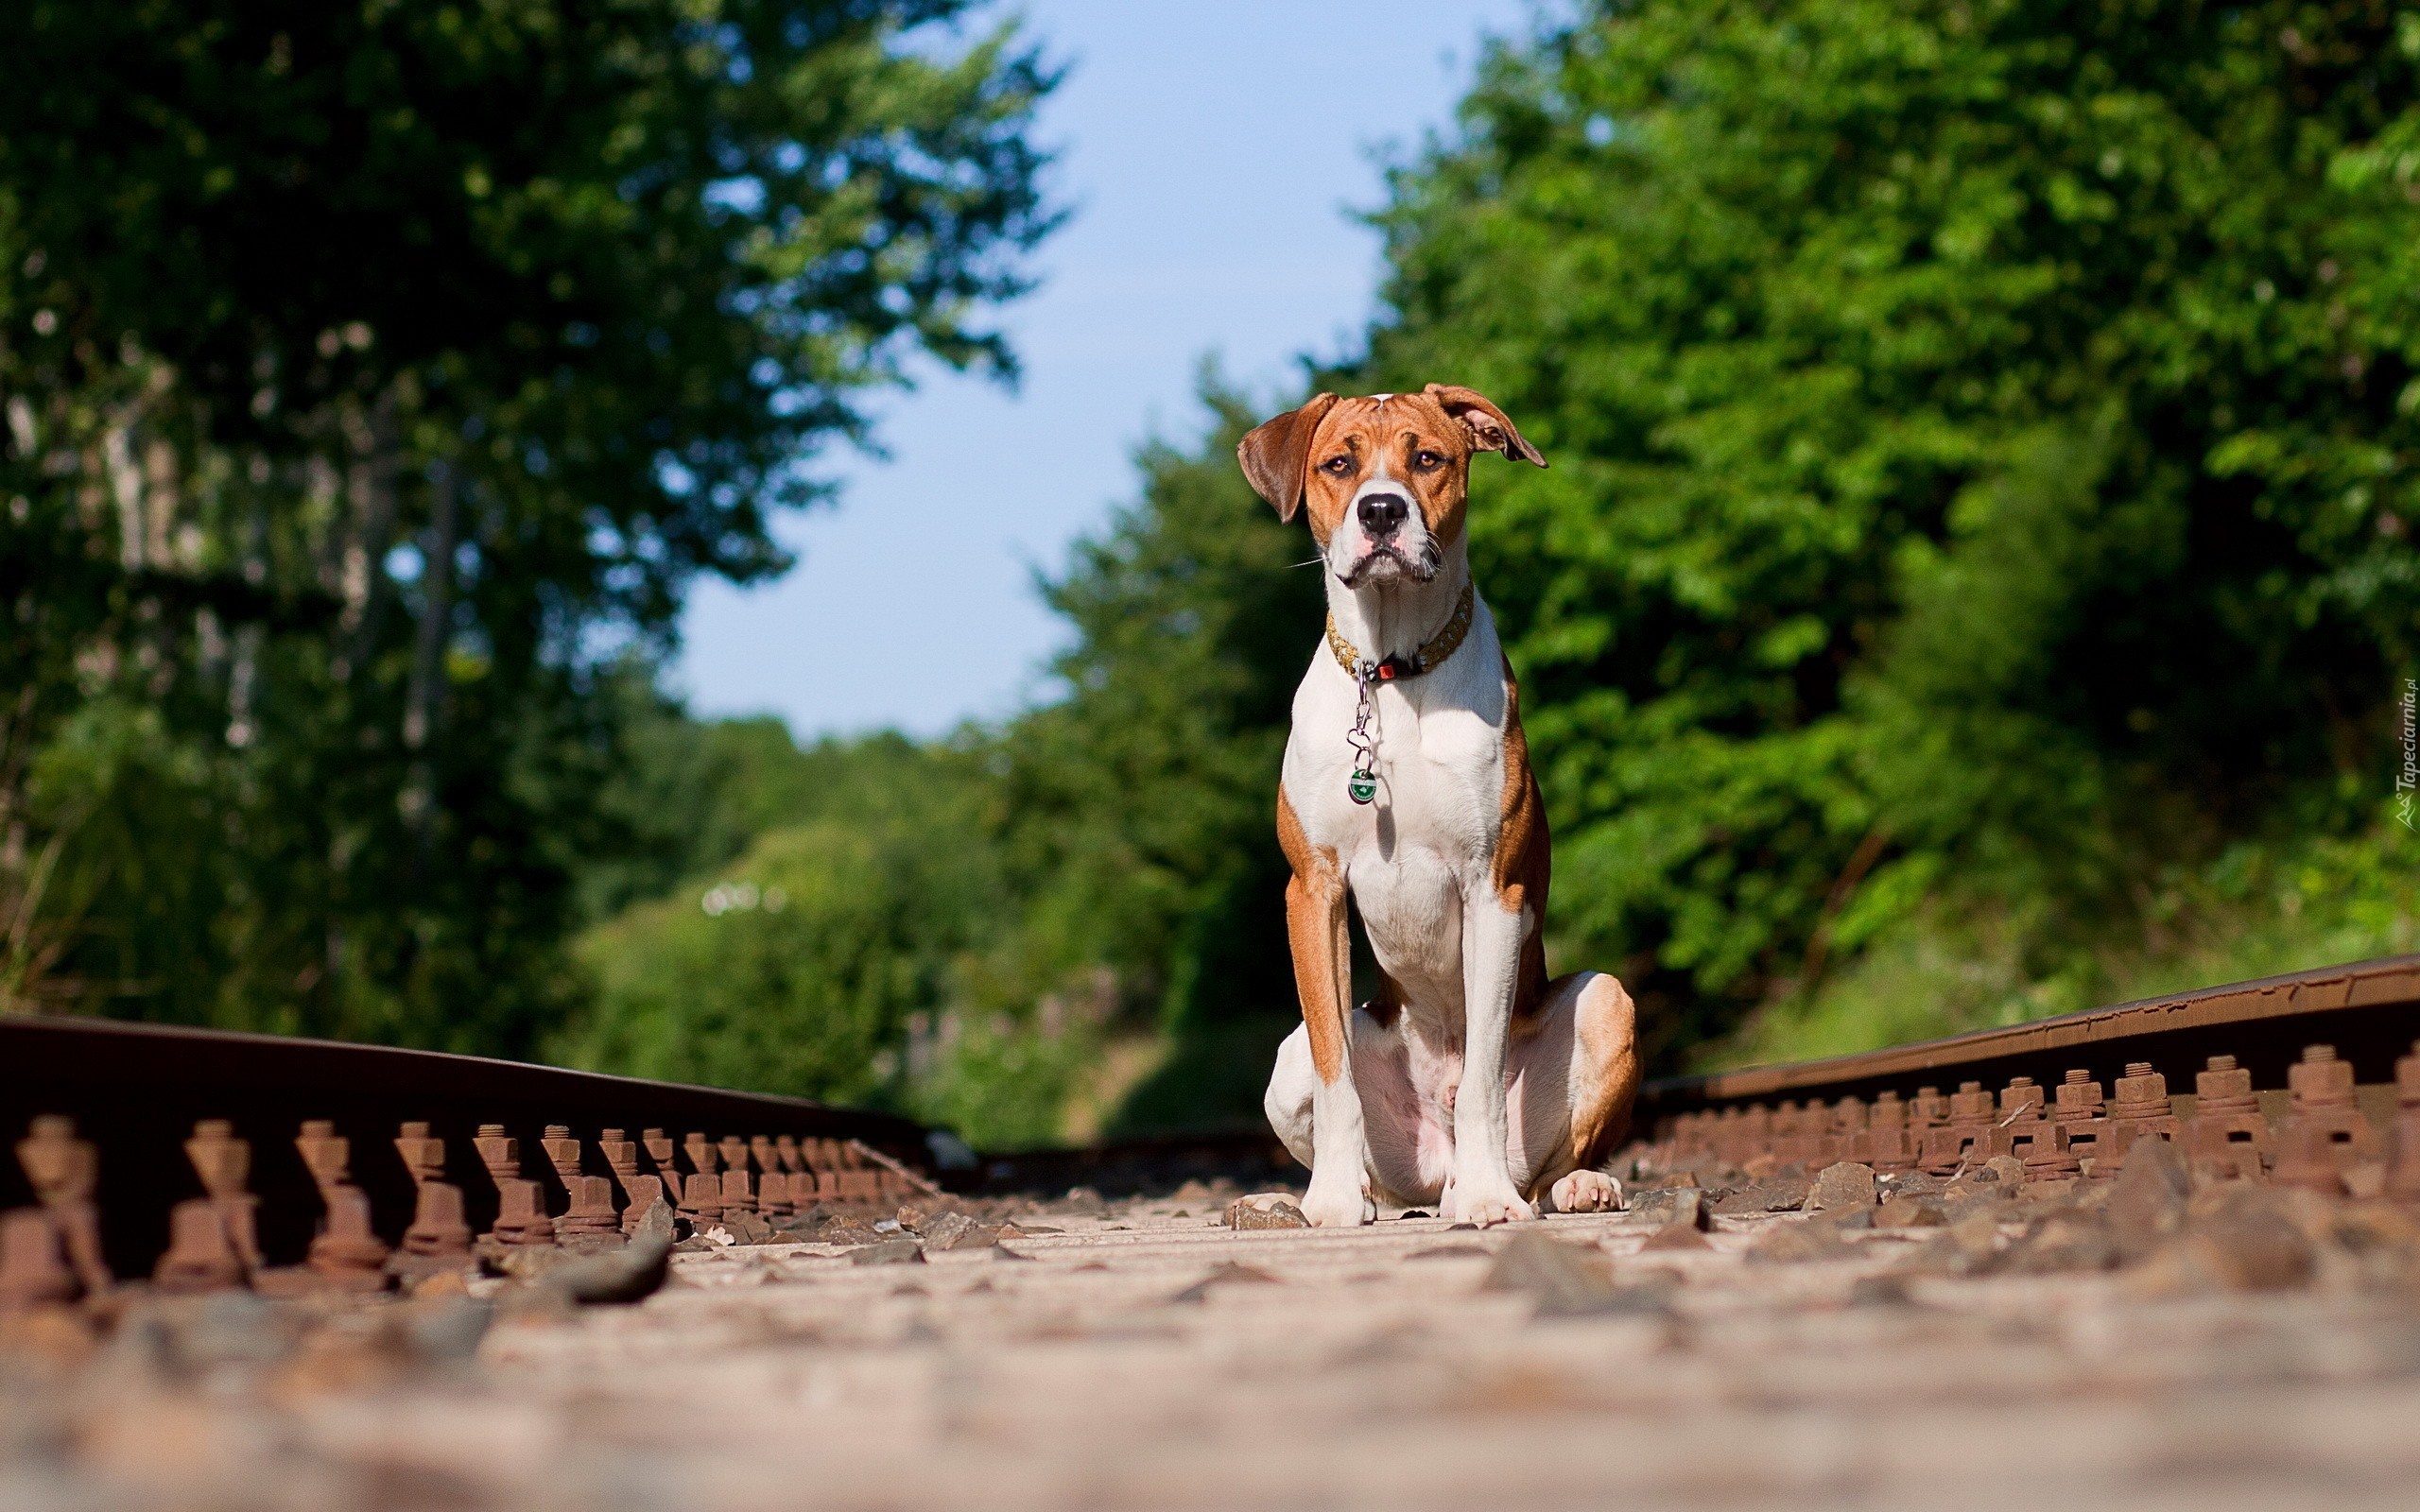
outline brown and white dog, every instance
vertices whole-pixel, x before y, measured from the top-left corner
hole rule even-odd
[[[1430,384],[1424,392],[1341,399],[1323,393],[1251,431],[1237,450],[1245,476],[1286,521],[1305,509],[1324,564],[1332,629],[1296,693],[1277,808],[1278,836],[1293,870],[1287,895],[1288,932],[1304,1022],[1282,1045],[1264,1103],[1274,1131],[1312,1173],[1303,1209],[1315,1225],[1369,1223],[1377,1200],[1434,1206],[1444,1218],[1486,1224],[1536,1216],[1541,1196],[1555,1211],[1597,1211],[1619,1204],[1619,1187],[1593,1168],[1626,1121],[1638,1079],[1632,999],[1612,975],[1584,971],[1547,981],[1542,939],[1550,863],[1545,816],[1519,719],[1516,684],[1486,605],[1471,591],[1465,528],[1468,463],[1481,450],[1546,466],[1499,406],[1469,388]],[[1352,1006],[1347,894],[1357,907],[1379,971],[1381,997]]]

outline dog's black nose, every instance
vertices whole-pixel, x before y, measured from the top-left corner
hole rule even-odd
[[[1358,518],[1365,531],[1374,536],[1391,535],[1398,529],[1408,516],[1409,507],[1405,498],[1395,494],[1373,494],[1361,498],[1357,505]]]

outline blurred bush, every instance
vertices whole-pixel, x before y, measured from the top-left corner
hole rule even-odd
[[[915,925],[948,899],[927,903],[903,859],[857,828],[827,822],[776,831],[745,853],[725,881],[631,909],[584,938],[582,955],[598,972],[599,1008],[579,1039],[563,1047],[568,1058],[653,1077],[713,1085],[767,1089],[811,1088],[836,1101],[864,1102],[882,1092],[900,1033],[911,1011],[937,997],[936,968]]]

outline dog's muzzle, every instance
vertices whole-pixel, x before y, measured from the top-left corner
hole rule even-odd
[[[1338,543],[1343,559],[1335,572],[1347,588],[1404,580],[1428,581],[1441,566],[1439,555],[1419,512],[1407,494],[1382,481],[1357,497]]]

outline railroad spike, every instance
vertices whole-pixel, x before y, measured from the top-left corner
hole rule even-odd
[[[625,1190],[627,1200],[622,1212],[620,1228],[626,1238],[636,1234],[647,1213],[660,1203],[671,1210],[676,1205],[669,1201],[661,1178],[653,1176],[634,1177]]]
[[[400,1125],[398,1137],[392,1142],[399,1156],[416,1185],[444,1179],[446,1160],[444,1141],[431,1136],[431,1125],[423,1121],[406,1121]]]
[[[1929,1175],[1945,1177],[1969,1165],[1979,1165],[1994,1155],[2005,1153],[1996,1143],[1994,1128],[1994,1096],[1978,1080],[1964,1081],[1947,1101],[1947,1122],[1926,1131],[1920,1167]]]
[[[1841,1162],[1870,1163],[1872,1156],[1868,1108],[1863,1100],[1854,1096],[1844,1096],[1838,1101],[1833,1109],[1831,1131],[1824,1144],[1819,1159],[1824,1166]]]
[[[332,1188],[323,1227],[310,1246],[306,1265],[330,1288],[349,1292],[372,1292],[386,1289],[389,1247],[374,1233],[368,1194],[347,1182]]]
[[[802,1154],[812,1174],[815,1196],[821,1201],[837,1202],[843,1200],[840,1188],[841,1166],[836,1142],[819,1138],[801,1140]]]
[[[1946,1125],[1949,1115],[1947,1102],[1936,1087],[1925,1086],[1919,1088],[1910,1106],[1910,1126],[1919,1132]]]
[[[630,1197],[632,1181],[639,1176],[637,1143],[627,1138],[623,1129],[616,1127],[601,1129],[597,1143],[600,1154],[615,1180],[623,1189],[626,1198]]]
[[[349,1165],[349,1142],[336,1133],[333,1122],[328,1120],[305,1120],[294,1143],[320,1193],[324,1202],[332,1191],[347,1183]]]
[[[323,1213],[302,1266],[258,1271],[253,1278],[255,1288],[270,1295],[292,1296],[313,1291],[365,1293],[384,1290],[389,1283],[389,1247],[375,1234],[368,1195],[349,1180],[350,1141],[337,1133],[333,1120],[304,1120],[294,1143],[320,1193]]]
[[[2014,1077],[2001,1095],[2000,1113],[1993,1132],[2001,1151],[2024,1163],[2026,1180],[2060,1179],[2080,1174],[2080,1158],[2073,1149],[2070,1126],[2050,1117],[2043,1098],[2044,1090],[2029,1077]]]
[[[98,1175],[97,1152],[90,1143],[78,1137],[73,1120],[60,1115],[39,1115],[31,1120],[27,1136],[15,1146],[20,1165],[66,1250],[69,1263],[87,1297],[104,1297],[112,1290],[114,1280],[102,1253],[98,1211],[95,1202]]]
[[[185,1153],[220,1221],[231,1246],[247,1275],[256,1274],[263,1266],[256,1235],[257,1198],[246,1188],[251,1158],[250,1142],[234,1138],[231,1122],[220,1118],[197,1121],[193,1134],[184,1143]]]
[[[2274,1183],[2332,1196],[2344,1194],[2347,1188],[2330,1148],[2329,1128],[2320,1121],[2298,1114],[2290,1116],[2275,1139],[2275,1162],[2270,1176]]]
[[[2211,1056],[2196,1077],[2197,1103],[2185,1145],[2193,1162],[2215,1169],[2223,1176],[2261,1181],[2273,1154],[2273,1138],[2266,1119],[2261,1115],[2249,1071],[2239,1067],[2233,1055]]]
[[[623,1232],[622,1217],[613,1204],[614,1183],[607,1177],[575,1174],[567,1184],[572,1197],[568,1211],[554,1222],[558,1243],[578,1247],[593,1247],[600,1244],[620,1244]]]
[[[724,1168],[722,1187],[725,1214],[755,1211],[757,1205],[752,1174],[749,1169],[751,1152],[746,1141],[736,1136],[726,1136],[718,1142],[717,1148]]]
[[[459,1187],[450,1183],[432,1181],[418,1186],[414,1220],[404,1235],[404,1253],[421,1260],[448,1263],[440,1268],[450,1268],[469,1263],[473,1254],[473,1235],[465,1217],[464,1196]]]
[[[814,1207],[818,1195],[816,1178],[806,1162],[798,1140],[785,1133],[774,1140],[775,1153],[784,1170],[789,1207],[793,1216],[803,1214]]]
[[[173,1295],[190,1295],[238,1289],[245,1284],[243,1263],[229,1242],[218,1211],[207,1197],[178,1202],[170,1211],[170,1244],[154,1267],[153,1283],[158,1290]]]
[[[556,1238],[542,1184],[522,1175],[518,1140],[508,1135],[504,1125],[480,1125],[473,1143],[498,1194],[499,1214],[487,1238],[507,1247],[552,1246]]]
[[[2333,1045],[2310,1045],[2288,1073],[2292,1122],[2309,1127],[2313,1152],[2326,1158],[2340,1176],[2386,1156],[2384,1142],[2358,1106],[2354,1067],[2339,1058]]]
[[[1915,1170],[1921,1142],[1912,1135],[1910,1125],[1910,1109],[1894,1091],[1886,1090],[1877,1095],[1869,1112],[1867,1139],[1871,1152],[1870,1163],[1878,1174],[1898,1174]]]
[[[773,1140],[769,1136],[758,1135],[752,1137],[749,1143],[750,1153],[758,1170],[758,1211],[769,1221],[778,1222],[793,1214],[787,1169],[781,1161]]]
[[[564,1189],[569,1193],[575,1181],[583,1175],[580,1145],[567,1125],[550,1125],[544,1127],[544,1136],[540,1142],[541,1148]]]
[[[845,1201],[878,1201],[883,1194],[882,1184],[865,1159],[862,1148],[854,1141],[838,1142],[836,1152],[841,1166],[841,1194]]]
[[[694,1232],[701,1232],[719,1224],[723,1214],[723,1190],[720,1176],[707,1173],[692,1173],[683,1181],[682,1200],[677,1211],[678,1216],[689,1222]]]
[[[2385,1195],[2401,1202],[2420,1204],[2420,1040],[2414,1040],[2411,1054],[2399,1057],[2395,1064],[2396,1108],[2390,1143],[2391,1147],[2384,1186]]]
[[[647,1212],[660,1200],[669,1208],[678,1208],[679,1186],[672,1173],[673,1146],[662,1129],[648,1128],[635,1143],[623,1138],[621,1129],[609,1129],[602,1143],[608,1161],[623,1187],[625,1199],[620,1227],[626,1237],[635,1234]],[[656,1168],[655,1174],[641,1174],[637,1157],[643,1149]]]
[[[2091,1174],[2097,1179],[2115,1178],[2121,1167],[2128,1148],[2140,1138],[2158,1138],[2173,1143],[2182,1139],[2182,1130],[2163,1075],[2149,1062],[2127,1062],[2124,1074],[2115,1084],[2116,1098],[2107,1110],[2108,1126],[2103,1133],[2104,1149],[2098,1151]]]
[[[488,1237],[500,1245],[515,1247],[544,1247],[557,1242],[554,1225],[546,1211],[543,1190],[538,1182],[525,1177],[508,1177],[498,1185],[499,1215]]]
[[[49,1214],[41,1208],[22,1208],[0,1214],[0,1313],[22,1311],[41,1306],[74,1301],[82,1292],[82,1286],[67,1262],[64,1244]]]
[[[402,1275],[425,1275],[467,1265],[471,1262],[473,1235],[466,1221],[464,1196],[459,1187],[443,1179],[447,1160],[443,1140],[431,1135],[429,1123],[408,1120],[402,1125],[393,1144],[415,1183],[414,1219],[404,1234],[400,1252],[389,1259],[389,1269]]]
[[[2051,1118],[2064,1129],[2066,1147],[2081,1173],[2086,1160],[2097,1163],[2105,1155],[2108,1126],[2102,1085],[2082,1068],[2067,1071],[2055,1092]]]
[[[677,1175],[675,1164],[675,1145],[664,1129],[658,1128],[646,1128],[639,1142],[655,1169],[655,1174],[669,1189],[677,1185],[670,1179]]]

